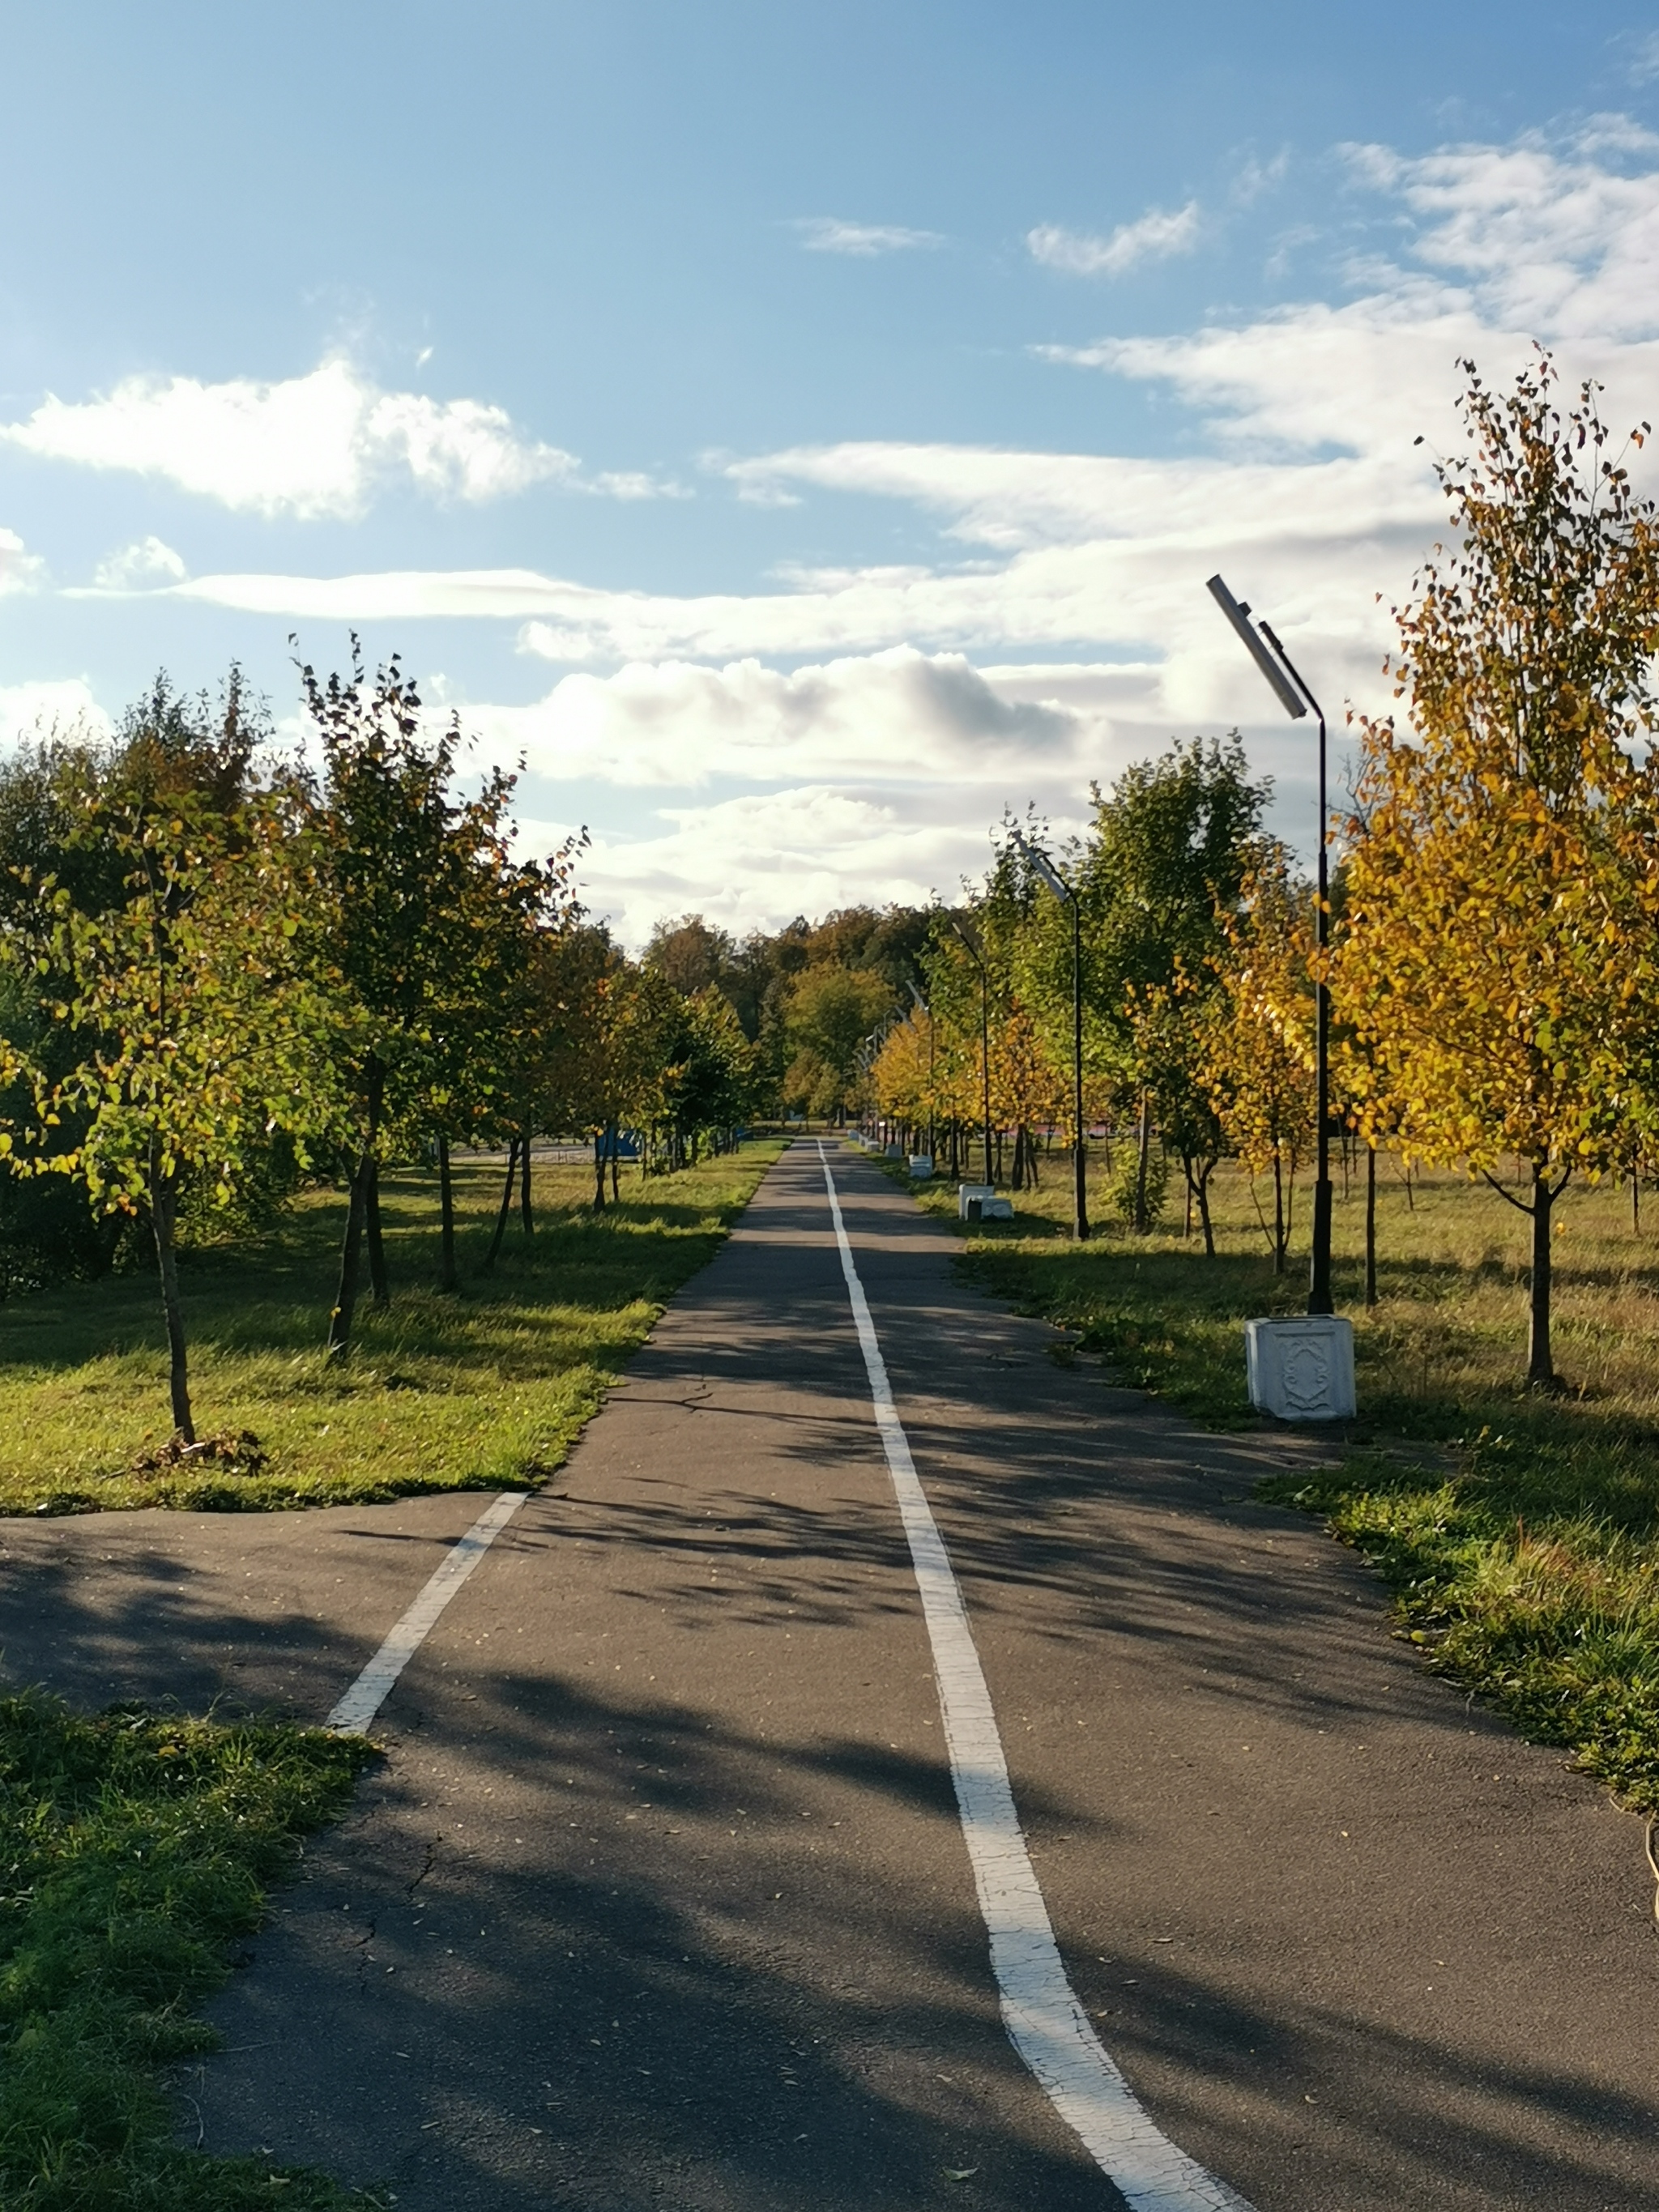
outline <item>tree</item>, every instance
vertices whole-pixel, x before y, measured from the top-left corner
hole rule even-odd
[[[1178,1123],[1188,1143],[1177,1143],[1189,1188],[1207,1222],[1207,1180],[1215,1159],[1205,1147],[1217,1132],[1190,1040],[1203,996],[1213,987],[1228,917],[1236,915],[1271,784],[1251,777],[1237,733],[1225,740],[1175,741],[1158,758],[1131,764],[1106,793],[1094,787],[1095,820],[1070,864],[1081,908],[1085,1067],[1136,1120],[1137,1153],[1132,1224],[1143,1232],[1152,1226],[1146,1197],[1154,1121],[1170,1136]],[[1033,899],[1016,850],[1008,893],[1021,920],[1011,951],[1015,986],[1040,1023],[1051,1062],[1063,1070],[1071,1060],[1072,959],[1069,918],[1054,902]]]
[[[52,1013],[87,1041],[83,1056],[55,1079],[36,1073],[33,1166],[81,1176],[100,1209],[144,1213],[153,1233],[169,1349],[172,1413],[179,1443],[196,1445],[184,1319],[176,1266],[179,1196],[191,1177],[210,1178],[218,1203],[227,1204],[276,1128],[289,1131],[299,1145],[337,1122],[342,1102],[330,1079],[338,1058],[339,1000],[319,983],[314,954],[315,877],[306,827],[276,794],[263,793],[227,814],[179,797],[161,810],[119,786],[90,802],[86,839],[121,869],[122,897],[94,914],[78,908],[67,888],[48,877],[40,887],[50,922],[49,950],[41,956],[60,994]],[[74,1127],[75,1140],[55,1155],[46,1149],[46,1133]]]
[[[1252,1176],[1271,1172],[1274,1202],[1272,1227],[1262,1219],[1277,1275],[1285,1273],[1293,1221],[1294,1177],[1316,1132],[1315,1012],[1309,963],[1312,949],[1308,890],[1294,875],[1288,854],[1276,841],[1263,840],[1242,891],[1242,914],[1227,921],[1225,952],[1215,963],[1221,989],[1195,1015],[1206,1044],[1202,1077],[1221,1130]]]
[[[1631,853],[1653,810],[1627,749],[1654,725],[1651,658],[1659,642],[1659,556],[1652,507],[1634,495],[1624,464],[1610,457],[1590,385],[1563,416],[1546,356],[1500,398],[1468,363],[1462,410],[1471,454],[1439,466],[1456,539],[1419,572],[1414,600],[1397,612],[1396,696],[1409,700],[1409,734],[1388,720],[1364,720],[1343,933],[1332,969],[1339,1015],[1372,1048],[1407,1158],[1462,1161],[1530,1218],[1529,1385],[1556,1387],[1550,1328],[1553,1207],[1574,1172],[1596,1175],[1628,1151],[1630,1118],[1640,1110],[1644,938],[1634,936]],[[1499,1170],[1513,1156],[1528,1170],[1525,1200],[1504,1186]],[[1375,1134],[1378,1115],[1367,1106],[1361,1123]]]
[[[859,1081],[859,1055],[872,1030],[892,1008],[895,994],[892,986],[873,970],[845,969],[825,962],[806,969],[795,981],[790,995],[788,1021],[798,1059],[788,1077],[788,1090],[814,1114],[838,1117],[843,1114]]]
[[[341,975],[357,1006],[360,1047],[348,1081],[356,1105],[350,1194],[328,1345],[330,1358],[343,1358],[349,1345],[362,1248],[366,1242],[375,1304],[390,1302],[379,1210],[379,1167],[388,1128],[424,1127],[446,1139],[461,1104],[472,1110],[514,1029],[514,981],[527,963],[530,927],[566,888],[570,847],[546,871],[512,860],[509,809],[516,777],[498,769],[488,773],[476,798],[461,800],[453,793],[462,733],[455,722],[432,738],[423,734],[420,697],[394,658],[369,680],[354,642],[352,674],[320,682],[308,665],[300,670],[306,706],[324,751],[323,831]],[[529,1225],[527,1132],[522,1132],[526,1222]]]

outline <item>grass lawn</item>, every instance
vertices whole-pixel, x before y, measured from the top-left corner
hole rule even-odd
[[[149,1272],[68,1286],[0,1306],[0,1511],[73,1511],[146,1505],[237,1510],[384,1499],[411,1492],[536,1482],[557,1467],[673,1291],[709,1260],[781,1145],[757,1139],[734,1154],[641,1182],[637,1167],[624,1168],[620,1206],[592,1216],[590,1169],[537,1163],[534,1237],[523,1238],[515,1210],[493,1276],[479,1273],[501,1189],[501,1165],[467,1161],[456,1165],[459,1296],[439,1294],[436,1178],[415,1172],[388,1175],[381,1189],[392,1305],[377,1315],[363,1292],[349,1360],[331,1369],[322,1357],[344,1215],[343,1195],[310,1193],[266,1236],[188,1254],[181,1270],[198,1432],[252,1431],[269,1461],[258,1473],[235,1474],[210,1466],[137,1468],[171,1434],[159,1293]]]
[[[1336,1185],[1334,1243],[1338,1307],[1354,1321],[1359,1413],[1328,1473],[1267,1481],[1261,1494],[1318,1514],[1375,1564],[1392,1588],[1401,1628],[1432,1667],[1498,1707],[1532,1740],[1565,1746],[1635,1808],[1659,1813],[1659,1199],[1641,1235],[1632,1231],[1628,1190],[1571,1187],[1557,1208],[1555,1356],[1569,1390],[1553,1400],[1524,1391],[1528,1221],[1489,1189],[1449,1171],[1421,1176],[1408,1190],[1395,1163],[1385,1159],[1378,1176],[1379,1306],[1368,1316],[1362,1301],[1363,1184]],[[1039,1191],[1016,1195],[1017,1222],[969,1232],[964,1263],[988,1290],[1077,1331],[1078,1350],[1100,1357],[1115,1378],[1160,1393],[1213,1427],[1254,1426],[1245,1385],[1243,1322],[1255,1315],[1304,1310],[1309,1194],[1297,1194],[1302,1243],[1289,1278],[1275,1279],[1245,1176],[1224,1169],[1216,1177],[1217,1257],[1181,1235],[1180,1194],[1173,1181],[1164,1228],[1138,1238],[1112,1217],[1103,1160],[1091,1200],[1097,1236],[1083,1249],[1070,1243],[1070,1158],[1053,1156]],[[921,1202],[954,1220],[954,1189],[934,1187]]]
[[[263,1886],[285,1871],[299,1838],[342,1811],[357,1771],[374,1754],[364,1743],[286,1726],[229,1725],[116,1711],[89,1719],[39,1693],[0,1700],[0,2203],[20,2212],[241,2212],[280,2203],[290,2212],[362,2212],[386,2200],[257,2158],[216,2158],[179,2148],[161,2069],[216,2039],[193,2010],[227,1974],[228,1946],[263,1917]]]

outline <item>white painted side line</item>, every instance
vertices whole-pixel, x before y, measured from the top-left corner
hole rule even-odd
[[[502,1493],[462,1537],[455,1543],[350,1687],[330,1713],[325,1725],[338,1734],[364,1734],[399,1676],[448,1603],[528,1494],[511,1492]]]
[[[959,1809],[1009,2037],[1054,2106],[1134,2212],[1251,2212],[1245,2201],[1174,2144],[1154,2125],[1097,2036],[1067,1979],[1018,1816],[992,1703],[952,1566],[916,1472],[848,1237],[827,1153],[818,1146],[839,1250],[879,1431],[909,1549],[933,1651],[943,1723]]]

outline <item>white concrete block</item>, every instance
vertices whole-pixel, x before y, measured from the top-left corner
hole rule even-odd
[[[1352,1324],[1346,1318],[1330,1316],[1310,1316],[1290,1318],[1260,1318],[1247,1322],[1247,1368],[1251,1405],[1281,1419],[1297,1421],[1349,1419],[1355,1414],[1356,1402]]]
[[[931,1178],[933,1172],[933,1161],[930,1155],[915,1154],[908,1157],[908,1172],[914,1179],[921,1180]]]
[[[984,1202],[994,1197],[994,1187],[990,1184],[963,1182],[958,1186],[959,1219],[981,1218]],[[977,1210],[970,1215],[969,1207],[971,1202]]]

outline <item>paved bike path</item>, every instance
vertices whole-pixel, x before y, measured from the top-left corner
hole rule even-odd
[[[390,2181],[401,2210],[646,2208],[1112,2207],[1121,2202],[1053,2113],[1003,2035],[945,1762],[929,1656],[848,1310],[815,1149],[797,1146],[774,1170],[720,1257],[679,1298],[576,1452],[560,1488],[524,1507],[413,1661],[382,1717],[392,1754],[343,1831],[320,1841],[218,2013],[231,2047],[191,2085],[205,2140]],[[1158,2125],[1263,2212],[1650,2205],[1659,2196],[1659,2120],[1650,2062],[1658,1972],[1634,1827],[1593,1788],[1467,1707],[1388,1637],[1374,1579],[1304,1522],[1252,1505],[1243,1493],[1279,1443],[1219,1440],[1048,1356],[1051,1331],[1002,1312],[957,1280],[954,1243],[865,1164],[838,1152],[834,1171],[901,1414],[964,1592],[1034,1857],[1073,1984]],[[143,1694],[166,1656],[197,1698],[217,1682],[325,1711],[478,1501],[449,1498],[249,1523],[174,1522],[167,1587],[144,1600],[158,1516],[5,1528],[3,1549],[56,1578],[52,1650],[0,1607],[9,1670]],[[286,1593],[268,1620],[238,1615],[237,1581]]]

